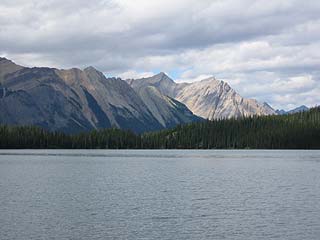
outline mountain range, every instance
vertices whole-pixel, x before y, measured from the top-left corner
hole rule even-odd
[[[131,129],[136,132],[153,131],[183,123],[187,123],[201,120],[201,118],[195,115],[182,103],[149,89],[139,94],[126,82],[118,78],[107,78],[93,67],[89,67],[82,70],[76,68],[61,70],[53,68],[37,67],[29,68],[20,66],[5,58],[0,58],[0,123],[12,125],[36,125],[50,130],[71,133],[81,132],[94,129],[114,127],[125,129]],[[152,101],[157,104],[153,108]]]
[[[5,58],[0,58],[0,124],[17,125],[36,125],[52,131],[61,131],[67,133],[76,133],[96,129],[114,127],[124,129],[130,129],[137,133],[158,130],[205,119],[213,119],[236,118],[245,116],[279,114],[266,103],[260,103],[256,100],[243,98],[225,82],[212,77],[198,82],[188,83],[176,83],[163,72],[148,78],[124,80],[117,78],[108,78],[101,72],[92,67],[88,67],[82,70],[75,68],[65,70],[61,69],[42,67],[36,67],[30,68],[21,66]]]
[[[308,111],[310,109],[307,106],[303,105],[302,105],[298,107],[288,111],[282,110],[284,109],[278,110],[276,110],[276,113],[279,115],[285,115],[292,114],[300,112]]]
[[[128,83],[138,92],[147,87],[154,87],[164,95],[171,97],[183,103],[195,114],[205,119],[213,120],[216,119],[221,119],[234,117],[236,118],[245,116],[260,115],[267,115],[276,114],[275,110],[265,103],[262,104],[254,99],[247,99],[242,97],[225,82],[212,78],[214,77],[191,83],[176,83],[163,72],[152,77],[133,80],[128,80]]]

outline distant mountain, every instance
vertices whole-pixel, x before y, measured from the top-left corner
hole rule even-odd
[[[288,111],[282,110],[284,109],[278,110],[276,110],[276,113],[279,115],[283,115],[292,114],[300,112],[308,111],[310,109],[307,106],[303,105],[302,105],[298,107]]]
[[[309,109],[307,106],[303,105],[302,105],[298,107],[287,112],[290,114],[301,112],[306,111],[310,110]]]
[[[152,77],[133,80],[134,79],[127,80],[127,81],[143,100],[157,120],[165,127],[168,128],[172,127],[178,124],[179,122],[188,123],[196,121],[200,121],[203,119],[195,115],[182,103],[178,101],[173,97],[179,89],[179,85],[176,84],[172,79],[168,77],[165,73],[162,72]]]
[[[108,79],[100,72],[91,67],[84,70],[77,69],[61,70],[50,68],[26,68],[18,66],[6,59],[1,59],[0,64],[1,74],[2,72],[1,87],[2,91],[5,92],[0,100],[0,122],[3,124],[26,125],[36,125],[41,126],[47,129],[66,132],[77,132],[89,130],[97,128],[107,128],[113,126],[121,128],[130,128],[138,132],[148,130],[155,130],[162,127],[153,116],[140,98],[132,88],[125,82],[119,79],[113,78]]]
[[[163,94],[183,103],[195,114],[203,118],[210,119],[218,119],[257,115],[266,115],[277,114],[267,103],[262,104],[253,99],[247,99],[242,97],[225,82],[224,81],[220,81],[212,77],[201,81],[190,83],[176,83],[163,72],[152,77],[134,80],[130,80],[129,82],[134,89],[138,91],[142,88],[147,86],[151,86],[159,90]]]
[[[281,110],[277,109],[279,110],[276,110],[277,115],[284,115],[288,113],[286,111],[282,109]]]
[[[67,70],[60,70],[53,68],[29,68],[20,66],[5,58],[0,58],[0,124],[19,125],[34,125],[43,127],[50,130],[72,133],[94,129],[115,127],[125,129],[130,129],[136,132],[142,132],[156,130],[198,120],[184,105],[166,96],[159,94],[156,89],[152,91],[145,89],[139,94],[126,82],[118,78],[106,78],[102,73],[91,67],[82,70],[75,68]]]
[[[255,115],[266,115],[277,114],[272,107],[265,103],[260,103],[254,99],[246,99],[241,96],[225,82],[212,77],[194,83],[176,83],[172,79],[162,72],[152,77],[125,81],[119,78],[106,78],[104,74],[92,67],[82,70],[75,68],[64,70],[52,68],[40,67],[31,68],[20,66],[5,58],[0,58],[0,124],[17,125],[36,125],[50,130],[74,133],[95,129],[115,127],[123,129],[130,129],[137,133],[173,127],[177,125],[208,119],[236,118]]]

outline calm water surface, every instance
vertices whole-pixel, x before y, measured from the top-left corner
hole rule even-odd
[[[104,151],[32,150],[11,151],[0,151],[0,239],[172,239],[239,239],[244,240],[255,239],[279,239],[283,240],[320,239],[320,151],[166,151]]]

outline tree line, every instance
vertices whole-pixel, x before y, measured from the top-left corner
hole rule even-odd
[[[180,125],[174,128],[160,131],[142,134],[136,134],[128,130],[122,130],[114,128],[99,130],[73,135],[69,135],[59,132],[52,132],[33,126],[8,126],[4,125],[0,126],[0,148],[5,149],[320,149],[320,107],[316,107],[304,112],[288,115],[256,116],[238,119],[230,119],[198,122],[185,125]]]

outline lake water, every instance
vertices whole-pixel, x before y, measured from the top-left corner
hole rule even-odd
[[[243,240],[258,239],[279,239],[283,240],[320,239],[320,151],[184,151],[170,150],[148,151],[113,150],[109,151],[99,150],[1,150],[0,155],[0,239],[171,239],[239,239]]]

